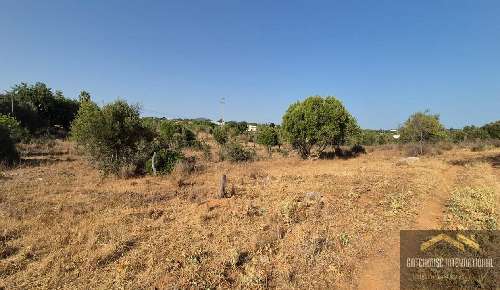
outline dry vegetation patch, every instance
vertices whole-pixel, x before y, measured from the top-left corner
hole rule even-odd
[[[314,288],[353,287],[363,261],[381,246],[388,231],[410,226],[422,199],[432,193],[446,178],[445,172],[450,166],[447,153],[440,156],[443,160],[424,158],[419,163],[408,166],[395,166],[400,154],[393,150],[377,150],[354,159],[304,161],[291,157],[266,159],[251,163],[235,164],[224,162],[200,164],[202,170],[174,171],[173,176],[118,179],[101,177],[96,170],[75,155],[59,155],[61,161],[32,167],[22,167],[4,172],[0,184],[0,286],[16,289],[34,288],[151,288],[155,286],[166,288]],[[218,182],[222,173],[227,174],[229,188],[234,187],[234,194],[228,198],[217,198]],[[76,160],[64,161],[66,157]]]

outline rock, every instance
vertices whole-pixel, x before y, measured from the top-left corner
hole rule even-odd
[[[305,193],[305,195],[306,199],[311,200],[320,200],[321,198],[322,197],[320,193],[316,192],[309,192]]]
[[[401,159],[397,161],[396,165],[409,165],[414,163],[420,160],[420,158],[418,157],[409,157],[405,158],[401,158]]]

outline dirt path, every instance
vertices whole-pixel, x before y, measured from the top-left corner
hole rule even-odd
[[[390,237],[387,243],[378,252],[377,256],[369,258],[366,268],[361,274],[358,286],[359,289],[370,289],[374,290],[399,289],[399,230],[387,234]],[[454,182],[456,178],[456,168],[450,167],[442,174],[442,181],[439,186],[434,190],[435,195],[430,195],[424,200],[419,213],[411,229],[436,229],[441,228],[444,209],[444,205],[450,194]]]

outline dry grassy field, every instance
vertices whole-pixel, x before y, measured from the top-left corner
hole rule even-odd
[[[0,288],[13,289],[41,288],[46,289],[152,289],[277,288],[281,289],[374,288],[381,286],[376,278],[386,277],[385,283],[397,283],[398,269],[377,267],[385,261],[399,262],[397,243],[398,229],[433,228],[497,229],[499,219],[500,149],[494,148],[472,153],[469,149],[453,149],[433,157],[424,157],[412,164],[397,164],[403,153],[393,148],[375,148],[357,158],[325,160],[301,160],[295,156],[266,158],[251,163],[201,162],[195,172],[188,174],[177,171],[167,177],[105,178],[78,155],[70,143],[59,141],[46,148],[23,147],[25,159],[22,166],[2,171],[0,178]],[[219,199],[218,190],[220,174],[227,174],[230,197]]]

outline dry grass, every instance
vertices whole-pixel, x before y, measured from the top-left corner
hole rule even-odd
[[[485,157],[500,153],[498,149],[477,152],[450,150],[436,158],[425,158],[411,166],[394,166],[401,154],[394,149],[381,150],[371,149],[372,153],[351,159],[304,161],[293,156],[285,158],[276,153],[273,159],[265,158],[253,163],[233,164],[222,162],[200,164],[202,169],[189,174],[181,170],[171,176],[121,179],[104,178],[80,158],[68,143],[60,143],[69,150],[60,155],[42,154],[30,157],[53,160],[2,172],[0,184],[0,285],[10,289],[43,288],[93,289],[128,288],[139,289],[156,287],[163,288],[279,288],[283,289],[316,288],[354,288],[363,263],[382,243],[387,231],[411,227],[422,200],[447,180],[446,170],[451,167],[465,167],[451,162],[457,160]],[[232,198],[217,199],[218,181],[222,173],[227,174],[230,188],[235,187]],[[489,178],[495,179],[496,169],[489,168]],[[473,180],[477,177],[466,173]]]
[[[500,186],[498,168],[497,170],[499,154],[495,155],[488,155],[478,158],[466,158],[457,163],[462,166],[458,175],[453,192],[447,204],[447,227],[461,229],[482,229],[497,230],[500,218],[499,212],[500,208],[500,196],[499,192]]]

